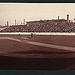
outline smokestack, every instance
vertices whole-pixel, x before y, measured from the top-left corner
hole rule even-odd
[[[7,22],[7,26],[9,26],[8,20]]]
[[[16,18],[15,20],[15,26],[16,24]]]
[[[58,15],[58,19],[59,21],[59,17]]]
[[[21,24],[22,26],[22,21]]]
[[[67,21],[69,24],[69,15],[67,15]]]
[[[25,24],[25,18],[24,20],[24,26]]]

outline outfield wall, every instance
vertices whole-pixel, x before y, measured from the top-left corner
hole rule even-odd
[[[39,32],[11,32],[12,33],[8,32],[2,33],[4,32],[0,33],[0,34],[4,34],[13,35],[31,35],[31,33],[33,33],[35,35],[75,35],[75,33],[57,33],[59,32],[54,33],[44,32],[37,33]]]

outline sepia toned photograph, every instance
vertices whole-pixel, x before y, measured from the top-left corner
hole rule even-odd
[[[75,3],[0,3],[0,70],[41,70],[58,71],[75,71]]]

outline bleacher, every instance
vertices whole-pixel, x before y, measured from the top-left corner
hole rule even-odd
[[[60,22],[50,22],[52,23],[45,22],[47,23],[43,22],[45,23],[29,23],[25,25],[14,25],[10,26],[0,32],[75,32],[75,24],[74,23]]]

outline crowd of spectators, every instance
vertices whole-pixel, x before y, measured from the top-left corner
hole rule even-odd
[[[29,23],[25,25],[14,25],[10,26],[3,30],[1,31],[4,32],[75,32],[75,24],[74,23],[60,22],[53,22],[49,23]]]

